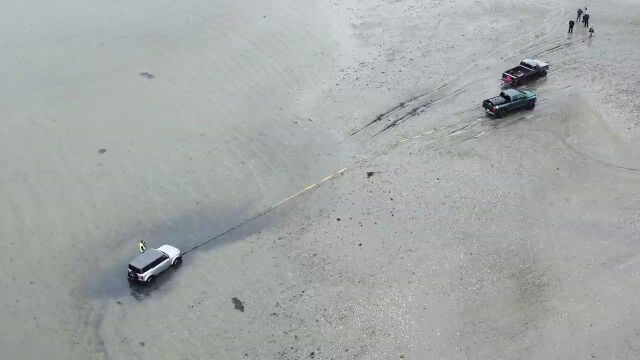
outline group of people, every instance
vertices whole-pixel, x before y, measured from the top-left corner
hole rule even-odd
[[[589,37],[593,37],[594,31],[593,27],[589,27],[589,23],[590,15],[586,6],[585,5],[584,9],[580,8],[577,9],[577,16],[576,21],[582,21],[582,24],[583,22],[585,28],[589,28]],[[570,20],[569,23],[569,28],[568,33],[573,33],[573,28],[575,24],[575,20]]]

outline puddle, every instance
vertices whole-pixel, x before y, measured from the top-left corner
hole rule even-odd
[[[128,231],[120,238],[127,239],[133,239],[146,238],[149,247],[158,247],[164,244],[170,244],[177,247],[183,251],[193,248],[197,248],[188,254],[183,255],[183,264],[178,267],[171,267],[157,277],[152,284],[144,284],[128,281],[127,276],[128,262],[138,255],[135,244],[129,244],[132,251],[117,251],[104,258],[103,264],[82,264],[86,267],[92,266],[96,268],[96,277],[87,280],[83,288],[89,297],[98,299],[119,298],[129,295],[139,301],[171,287],[172,279],[176,278],[177,272],[188,272],[190,259],[210,251],[214,251],[217,247],[229,242],[238,241],[263,230],[273,223],[273,216],[258,218],[212,241],[212,236],[222,233],[231,227],[244,221],[251,216],[250,210],[253,206],[245,205],[232,212],[214,211],[186,214],[172,221],[154,225],[151,231],[135,230]],[[125,246],[122,241],[120,247]],[[200,246],[205,241],[206,245]]]

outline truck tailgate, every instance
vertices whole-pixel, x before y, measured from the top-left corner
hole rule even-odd
[[[483,102],[483,106],[487,112],[493,113],[497,110],[496,109],[492,103],[491,104],[490,100],[484,100]]]

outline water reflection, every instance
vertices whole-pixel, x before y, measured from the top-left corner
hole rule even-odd
[[[129,284],[129,294],[139,302],[143,300],[154,292],[165,287],[169,283],[175,272],[179,270],[182,266],[173,266],[157,276],[152,283],[141,283],[127,280]]]

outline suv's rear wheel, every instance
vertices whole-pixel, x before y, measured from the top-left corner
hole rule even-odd
[[[156,276],[152,275],[148,277],[146,282],[150,284],[154,282],[155,278],[155,277]]]
[[[504,110],[498,110],[495,114],[496,118],[502,118],[506,113],[506,111]]]
[[[178,257],[174,260],[173,265],[176,266],[180,266],[182,262],[182,258],[180,257]]]
[[[547,75],[547,70],[543,70],[540,72],[540,76],[542,77],[546,77]]]
[[[527,109],[532,110],[534,109],[536,103],[534,102],[536,101],[529,101],[527,105]]]

